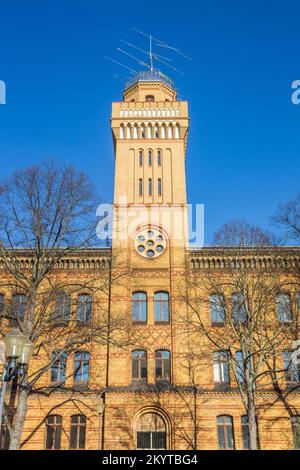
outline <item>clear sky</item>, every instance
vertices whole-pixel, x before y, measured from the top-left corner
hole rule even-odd
[[[205,242],[209,244],[216,229],[229,218],[242,218],[265,227],[279,203],[295,196],[299,189],[300,107],[291,103],[291,83],[300,78],[300,3],[296,0],[255,0],[142,1],[60,0],[0,0],[0,78],[7,84],[7,105],[0,105],[0,176],[7,176],[15,169],[50,158],[63,160],[87,171],[96,184],[103,199],[111,202],[113,193],[114,159],[109,119],[112,101],[120,101],[127,71],[105,60],[104,55],[115,57],[136,69],[134,62],[115,52],[122,38],[146,48],[146,41],[130,29],[136,27],[180,48],[194,58],[194,63],[169,53],[174,65],[184,71],[184,76],[169,70],[168,74],[174,79],[180,98],[189,100],[191,118],[186,166],[189,203],[205,203]]]

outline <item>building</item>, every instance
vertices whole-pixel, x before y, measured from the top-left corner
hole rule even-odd
[[[286,291],[277,294],[271,289],[272,305],[268,307],[277,334],[270,347],[278,347],[279,380],[263,381],[255,393],[260,448],[265,449],[290,449],[300,446],[300,409],[299,368],[287,357],[292,336],[299,331],[289,327],[300,306],[299,266],[300,252],[298,248],[270,248],[252,249],[214,248],[190,249],[188,245],[185,161],[189,121],[188,102],[177,100],[176,91],[170,79],[161,73],[151,71],[137,74],[125,88],[122,101],[112,103],[111,124],[115,155],[114,235],[111,249],[83,250],[79,255],[61,260],[54,275],[65,279],[72,286],[81,279],[92,284],[95,290],[93,297],[86,292],[72,292],[68,302],[61,292],[56,299],[62,315],[67,312],[67,322],[85,319],[87,323],[95,316],[106,317],[112,330],[106,333],[111,340],[106,344],[95,341],[70,355],[62,354],[40,378],[29,398],[27,415],[22,437],[22,449],[68,448],[102,449],[211,449],[228,448],[243,449],[249,447],[249,426],[237,382],[224,351],[211,345],[202,330],[205,326],[219,338],[223,336],[222,307],[216,303],[216,279],[227,279],[231,270],[250,269],[251,273],[275,272],[276,282],[279,278],[284,280]],[[43,360],[48,361],[53,351],[45,347],[29,366],[36,371]],[[26,270],[29,266],[28,255],[20,253],[20,262]],[[118,329],[118,319],[126,320],[126,331]],[[195,300],[202,299],[199,318]],[[18,309],[22,310],[22,299],[17,298]],[[64,325],[55,330],[62,335]],[[234,293],[228,289],[230,303]],[[269,329],[274,337],[274,326]]]

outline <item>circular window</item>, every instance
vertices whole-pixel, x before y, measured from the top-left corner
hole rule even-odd
[[[135,247],[137,252],[141,255],[148,258],[154,258],[158,256],[164,252],[166,248],[166,239],[160,231],[156,229],[152,228],[148,228],[143,230],[136,236],[135,243]]]

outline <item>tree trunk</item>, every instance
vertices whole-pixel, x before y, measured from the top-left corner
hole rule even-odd
[[[22,434],[25,420],[28,406],[28,398],[29,392],[27,388],[21,388],[19,392],[18,402],[14,418],[12,430],[10,436],[10,443],[9,450],[19,450],[20,447]]]
[[[255,409],[254,392],[250,391],[248,394],[248,418],[249,434],[249,438],[250,450],[258,450],[258,432],[256,416]]]

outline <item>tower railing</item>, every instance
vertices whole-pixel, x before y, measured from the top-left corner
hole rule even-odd
[[[174,82],[167,76],[161,72],[157,70],[147,70],[149,71],[145,71],[139,72],[127,81],[125,86],[125,90],[137,83],[141,81],[160,81],[173,88],[174,88]]]

